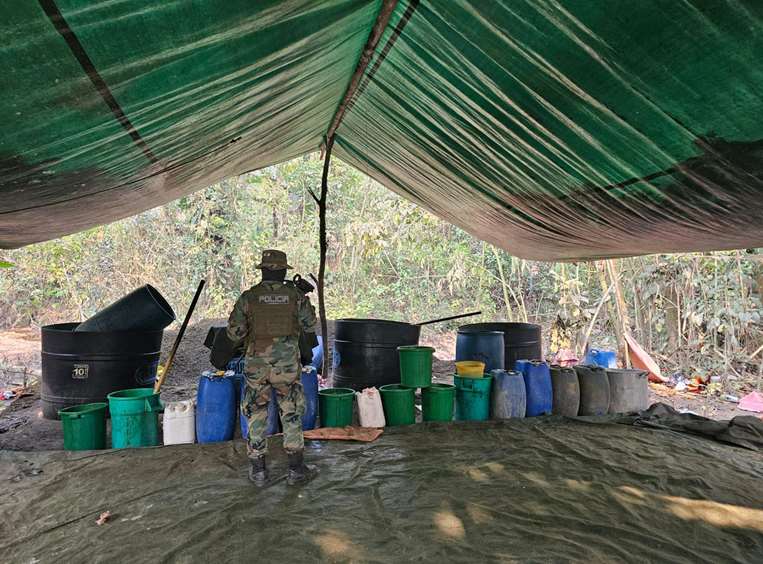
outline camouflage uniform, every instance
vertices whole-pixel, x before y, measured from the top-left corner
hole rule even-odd
[[[248,438],[247,449],[250,459],[266,454],[267,407],[272,392],[276,394],[284,437],[284,449],[288,452],[302,451],[304,445],[301,420],[304,410],[304,396],[300,379],[301,369],[299,354],[299,329],[308,332],[315,332],[317,322],[314,309],[307,297],[290,283],[263,281],[242,294],[235,305],[228,322],[227,335],[233,342],[245,342],[245,372],[246,386],[242,411],[248,422]],[[263,308],[286,304],[292,306],[289,315],[295,316],[292,325],[296,332],[286,336],[255,338],[256,328],[267,327],[268,320],[263,318]],[[278,297],[277,303],[268,304],[268,299]],[[255,315],[255,311],[259,312],[260,318]]]

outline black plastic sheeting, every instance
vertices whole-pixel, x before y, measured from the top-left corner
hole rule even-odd
[[[308,455],[322,473],[306,486],[294,488],[284,484],[285,460],[279,448],[273,448],[273,483],[259,491],[247,482],[245,448],[241,442],[88,453],[0,453],[0,477],[4,484],[0,505],[0,555],[7,562],[189,562],[262,561],[449,562],[584,561],[755,562],[763,558],[763,454],[685,434],[598,420],[566,419],[553,417],[480,424],[424,424],[387,432],[375,443],[311,442]],[[112,519],[101,527],[95,523],[101,511],[112,511]]]

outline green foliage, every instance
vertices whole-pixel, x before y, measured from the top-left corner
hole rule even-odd
[[[260,279],[255,267],[264,248],[280,248],[288,253],[290,261],[302,275],[318,272],[318,210],[311,194],[319,190],[322,161],[314,154],[223,182],[143,214],[71,236],[7,253],[16,266],[0,275],[0,315],[7,326],[83,319],[132,289],[148,282],[158,287],[182,316],[201,277],[207,279],[207,288],[197,308],[197,318],[227,316],[238,294]],[[613,294],[601,302],[609,283],[602,263],[554,264],[521,260],[476,239],[395,194],[338,160],[333,161],[329,180],[327,306],[330,317],[374,317],[418,322],[481,308],[484,320],[506,319],[564,326],[573,347],[582,348],[588,327],[592,327],[591,346],[615,348],[617,320]],[[763,274],[761,254],[723,253],[642,257],[617,261],[632,334],[669,369],[756,371],[749,355],[762,343],[759,286],[753,282]],[[453,330],[459,321],[440,325],[441,330]]]

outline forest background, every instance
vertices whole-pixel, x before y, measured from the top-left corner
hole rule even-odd
[[[763,384],[763,333],[761,295],[763,284],[763,252],[759,249],[699,254],[660,255],[594,262],[548,263],[523,260],[475,238],[400,197],[335,158],[329,180],[329,246],[326,294],[329,318],[370,317],[416,322],[481,309],[481,320],[528,321],[543,324],[547,352],[567,345],[582,358],[584,347],[622,348],[622,332],[627,329],[660,363],[665,373],[716,375],[720,391]],[[309,191],[319,187],[322,161],[316,153],[225,181],[181,199],[130,218],[55,240],[0,254],[0,329],[85,319],[99,309],[146,282],[156,286],[182,316],[201,277],[208,283],[194,318],[226,317],[239,293],[259,280],[255,267],[263,248],[281,248],[301,274],[318,273],[317,210]],[[427,331],[452,336],[459,321],[434,326]]]

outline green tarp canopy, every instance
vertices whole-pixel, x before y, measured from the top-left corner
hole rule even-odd
[[[397,192],[482,239],[521,257],[554,260],[763,246],[763,3],[759,0],[654,0],[594,2],[587,0],[399,0],[335,134],[334,154]],[[230,176],[274,164],[319,149],[333,121],[383,4],[382,0],[231,0],[96,2],[89,0],[8,0],[0,9],[0,247],[15,247],[68,234],[155,207]]]

